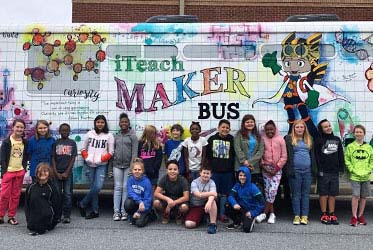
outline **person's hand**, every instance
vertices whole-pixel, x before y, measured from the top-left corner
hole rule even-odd
[[[243,164],[244,166],[249,167],[250,165],[249,161],[247,160],[245,160]]]
[[[133,218],[136,219],[140,218],[140,213],[136,212],[133,214]]]
[[[65,172],[61,174],[62,179],[66,180],[67,178],[68,180],[69,174]]]
[[[206,204],[204,209],[205,213],[209,213],[211,211],[212,203],[213,202],[208,201]]]
[[[57,172],[56,175],[57,179],[59,180],[63,180],[63,178],[62,174]]]
[[[248,210],[248,212],[246,212],[245,216],[249,218],[251,218],[251,214]]]
[[[139,206],[138,211],[142,212],[145,211],[145,206],[143,202],[140,202]]]
[[[255,171],[254,170],[254,166],[251,165],[248,167],[251,172]]]
[[[242,207],[238,204],[236,204],[232,207],[236,210],[240,210],[241,208]]]

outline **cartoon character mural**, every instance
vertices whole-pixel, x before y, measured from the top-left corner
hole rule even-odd
[[[326,73],[327,63],[319,63],[320,57],[320,42],[322,37],[322,33],[315,33],[307,38],[301,38],[297,37],[294,31],[285,37],[281,44],[282,48],[281,57],[283,68],[277,63],[276,52],[264,54],[262,61],[263,66],[271,69],[274,75],[279,74],[284,77],[282,85],[274,95],[268,98],[259,98],[253,102],[253,106],[259,102],[263,102],[273,104],[281,101],[284,102],[288,117],[289,133],[296,117],[294,108],[298,110],[302,120],[304,121],[313,137],[317,136],[318,133],[315,125],[310,117],[308,109],[314,109],[324,104],[337,99],[348,101],[345,97],[337,94],[325,86],[318,84]]]

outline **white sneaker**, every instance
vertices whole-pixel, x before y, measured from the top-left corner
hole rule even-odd
[[[255,220],[256,220],[257,223],[260,223],[266,219],[266,214],[262,213],[263,214],[258,215]]]
[[[127,221],[128,219],[128,214],[126,213],[122,213],[120,220],[123,221]]]
[[[269,219],[268,219],[267,223],[272,224],[274,224],[276,220],[276,217],[274,213],[270,213]]]
[[[117,212],[116,211],[113,215],[113,220],[116,221],[120,221],[121,218],[121,214]]]

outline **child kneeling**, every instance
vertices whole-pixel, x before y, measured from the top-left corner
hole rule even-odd
[[[142,159],[138,158],[135,158],[132,163],[132,170],[131,168],[132,176],[128,177],[127,184],[127,189],[128,195],[124,205],[125,209],[129,216],[130,222],[133,225],[137,225],[138,227],[142,227],[146,226],[151,219],[152,191],[152,186],[150,181],[144,174],[144,165]]]
[[[244,232],[248,233],[252,232],[255,222],[255,217],[263,211],[264,207],[264,199],[262,194],[258,188],[255,184],[251,183],[251,174],[249,168],[243,166],[238,169],[237,175],[237,182],[232,189],[228,197],[228,203],[226,203],[226,208],[225,212],[227,216],[233,220],[233,223],[227,226],[227,229],[236,229],[241,227],[241,223]]]
[[[210,234],[215,234],[217,230],[216,222],[217,216],[217,205],[215,200],[217,196],[216,186],[214,182],[211,178],[212,173],[210,169],[204,166],[202,166],[200,170],[200,177],[194,180],[191,185],[191,189],[190,210],[186,216],[185,223],[186,228],[192,229],[198,226],[201,222],[205,214],[209,214],[210,219],[210,223],[207,232]]]

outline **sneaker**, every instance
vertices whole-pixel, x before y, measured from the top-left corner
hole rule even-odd
[[[363,216],[363,215],[359,217],[358,216],[358,220],[357,218],[359,224],[362,225],[367,225],[367,223]]]
[[[300,219],[301,221],[300,216],[295,216],[293,220],[293,225],[300,225]]]
[[[95,212],[91,212],[84,218],[87,219],[91,219],[98,218],[99,217],[99,213]]]
[[[269,224],[274,224],[276,220],[276,217],[274,213],[270,213],[270,215],[267,222]]]
[[[79,210],[81,217],[86,217],[86,211],[84,207],[83,207],[79,201],[77,202],[77,206]]]
[[[176,217],[176,224],[179,225],[183,224],[183,214],[179,213],[178,213]]]
[[[356,227],[358,223],[358,221],[356,217],[352,216],[350,222],[350,226],[352,226]]]
[[[337,217],[333,212],[332,215],[331,213],[329,217],[330,221],[330,224],[335,225],[339,225],[339,223]]]
[[[161,223],[164,224],[168,224],[169,222],[169,214],[164,213],[162,219]]]
[[[260,223],[266,219],[266,214],[264,213],[262,213],[255,218],[257,219],[255,219],[257,223]]]
[[[239,229],[241,225],[239,224],[235,224],[233,223],[228,225],[227,224],[226,229],[232,230],[235,229]]]
[[[228,223],[229,222],[229,218],[225,215],[221,215],[219,219],[222,223]]]
[[[243,227],[243,231],[246,233],[251,233],[253,230],[255,223],[255,217],[254,219],[250,219],[244,222],[244,223],[247,222],[245,223],[250,223],[249,225],[245,224],[247,225],[244,224]]]
[[[126,213],[122,213],[124,214],[121,214],[120,220],[123,221],[127,221],[128,219],[128,214]]]
[[[65,224],[69,224],[71,222],[70,217],[67,217],[67,216],[63,218],[62,223]]]
[[[320,218],[321,223],[324,224],[330,224],[331,220],[330,216],[325,212],[323,213],[322,214]]]
[[[208,226],[207,233],[210,234],[216,234],[217,230],[217,225],[214,223],[210,223]]]
[[[121,214],[118,212],[114,212],[113,217],[113,221],[120,221],[121,219]]]
[[[40,233],[33,231],[29,232],[29,235],[34,236],[40,235],[38,234]]]
[[[308,223],[308,216],[301,216],[300,223],[300,224],[305,225],[309,224]]]

